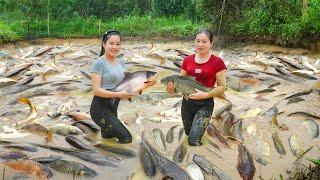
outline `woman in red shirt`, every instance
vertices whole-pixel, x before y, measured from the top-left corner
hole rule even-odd
[[[212,47],[212,43],[213,39],[212,34],[209,30],[203,29],[196,34],[195,43],[196,55],[187,56],[184,60],[181,69],[181,75],[186,76],[194,76],[196,80],[205,86],[213,89],[208,92],[204,92],[197,89],[194,94],[189,95],[188,99],[183,98],[181,110],[182,119],[184,127],[185,133],[189,136],[188,139],[189,145],[194,146],[198,146],[202,144],[201,139],[204,133],[211,118],[214,106],[214,101],[213,97],[224,97],[224,93],[226,89],[226,67],[222,59],[216,56],[211,54],[210,49]],[[214,86],[216,82],[217,86],[215,88]]]

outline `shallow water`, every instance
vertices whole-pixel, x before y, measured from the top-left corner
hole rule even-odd
[[[304,101],[288,105],[286,100],[280,101],[285,97],[296,92],[305,90],[313,85],[317,81],[305,80],[300,83],[294,83],[270,76],[277,82],[282,82],[279,86],[273,87],[276,91],[262,96],[269,101],[258,101],[254,92],[266,88],[269,84],[263,81],[256,85],[249,86],[249,91],[243,92],[238,92],[229,88],[226,94],[227,99],[231,101],[233,105],[231,112],[239,117],[245,114],[248,110],[261,109],[261,113],[252,117],[243,118],[242,130],[244,142],[254,158],[254,148],[253,143],[256,136],[263,135],[270,147],[270,163],[263,166],[254,161],[256,169],[254,179],[259,179],[259,175],[265,179],[274,178],[278,179],[281,173],[286,178],[286,170],[292,167],[296,158],[291,152],[288,141],[290,135],[296,134],[302,139],[305,149],[314,146],[305,156],[314,158],[319,157],[319,149],[315,146],[320,144],[320,138],[312,139],[302,124],[306,117],[288,117],[287,115],[296,111],[303,111],[320,116],[320,96],[316,92],[303,96]],[[165,87],[160,84],[160,79],[176,72],[154,66],[161,65],[159,61],[144,57],[143,53],[149,51],[152,42],[158,50],[170,48],[183,48],[192,50],[192,41],[169,41],[133,39],[124,41],[123,46],[124,57],[129,71],[146,70],[146,67],[136,66],[130,63],[135,62],[152,67],[151,71],[156,71],[159,75],[157,84],[145,90],[143,94],[134,98],[132,103],[124,99],[120,102],[118,115],[123,120],[133,136],[133,142],[126,145],[118,145],[113,138],[103,143],[134,149],[138,154],[142,130],[146,133],[147,137],[154,147],[160,150],[152,137],[152,128],[160,128],[166,134],[170,127],[174,125],[179,125],[174,131],[174,142],[167,145],[167,151],[161,151],[167,158],[172,160],[173,153],[180,143],[177,139],[179,130],[182,126],[180,119],[180,106],[173,117],[162,117],[162,119],[168,119],[174,122],[155,122],[150,120],[155,117],[160,117],[161,112],[172,109],[177,99],[172,100],[166,99]],[[48,126],[58,123],[71,123],[70,119],[51,119],[47,117],[47,112],[55,112],[58,106],[64,103],[68,103],[71,109],[77,109],[83,112],[89,111],[93,92],[83,93],[86,84],[91,82],[82,78],[80,83],[74,84],[78,89],[69,92],[55,91],[55,87],[48,85],[42,87],[52,89],[53,95],[34,97],[30,98],[37,108],[38,112],[38,121],[42,124]],[[199,147],[188,147],[187,154],[183,161],[177,164],[185,170],[188,163],[192,161],[192,154],[201,154],[234,179],[241,179],[236,167],[238,153],[236,141],[229,141],[230,149],[224,147],[220,142],[205,134],[203,140],[204,144]],[[68,155],[63,155],[64,159],[80,162],[97,171],[98,175],[93,179],[110,179],[106,177],[117,179],[149,179],[144,174],[139,162],[139,158],[122,158],[118,168],[99,166]],[[0,49],[14,56],[18,48],[23,48],[26,52],[29,47],[40,46],[69,46],[74,48],[76,52],[87,52],[89,48],[99,52],[99,39],[64,40],[46,39],[33,44],[23,43],[9,44],[3,45]],[[257,46],[237,47],[230,49],[214,50],[215,55],[224,50],[230,61],[228,78],[234,79],[232,68],[237,68],[240,62],[255,57],[255,51],[271,53],[276,47]],[[29,107],[24,104],[7,105],[7,102],[17,99],[18,95],[0,96],[0,114],[10,113],[0,117],[1,124],[10,125],[27,117],[29,113]],[[260,114],[276,104],[280,113],[278,117],[279,124],[284,124],[289,127],[289,131],[280,131],[279,135],[287,152],[285,156],[280,156],[274,147],[271,135],[276,129],[269,124],[269,120],[263,119]],[[90,58],[70,59],[68,55],[56,61],[56,65],[65,71],[70,71],[74,78],[80,77],[79,69],[88,72],[94,57],[91,53]],[[17,142],[30,142],[45,143],[44,138],[40,136],[31,134],[27,137],[9,140]],[[65,141],[63,136],[55,134],[52,145],[73,148]],[[33,157],[62,154],[39,147],[39,152],[29,153]],[[63,174],[53,170],[54,175],[52,179],[73,179],[72,175]],[[297,50],[296,55],[294,49],[281,49],[286,55],[297,56],[304,50]],[[249,134],[245,129],[252,123],[256,124],[257,130],[255,135]],[[12,179],[16,172],[6,167],[4,179]],[[215,111],[226,104],[226,100],[215,99]],[[207,139],[213,140],[221,148],[221,152],[208,144]],[[19,60],[5,60],[1,59],[0,64],[15,63]],[[49,81],[61,80],[60,76],[50,76]],[[171,61],[166,61],[164,66],[175,67]],[[311,54],[310,63],[320,56]],[[248,70],[263,70],[259,67],[252,66]],[[162,175],[159,171],[153,179],[160,179]],[[3,175],[3,160],[0,169],[0,179]],[[220,158],[206,148],[212,149],[223,158]],[[215,179],[217,178],[205,174],[206,179]],[[99,143],[100,139],[98,134],[93,140]],[[212,118],[212,122],[219,124],[219,120]],[[80,135],[81,139],[87,143],[91,143]],[[1,92],[11,90],[2,87]],[[83,177],[75,177],[75,179],[90,179]],[[268,75],[260,74],[261,77],[269,77]],[[303,158],[301,163],[308,164]],[[50,63],[46,61],[45,68]],[[38,179],[32,176],[28,179]],[[34,80],[40,82],[40,78]],[[320,120],[315,120],[318,124]],[[156,94],[159,96],[151,96]]]

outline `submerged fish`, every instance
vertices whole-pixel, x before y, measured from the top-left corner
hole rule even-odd
[[[200,167],[196,164],[192,162],[190,163],[189,163],[187,167],[187,171],[191,178],[191,179],[196,180],[205,180],[205,179]]]
[[[261,115],[267,118],[267,122],[268,121],[272,124],[277,125],[275,126],[279,126],[279,124],[277,118],[278,113],[278,109],[275,105],[269,109],[264,113]]]
[[[61,124],[57,124],[49,128],[51,130],[55,133],[60,135],[65,136],[72,134],[83,134],[83,133],[80,129],[76,127],[71,125]]]
[[[10,148],[19,149],[31,152],[36,152],[38,151],[37,147],[31,146],[28,144],[11,144],[3,146],[6,148]]]
[[[158,128],[155,128],[151,131],[153,132],[153,136],[156,142],[162,150],[166,150],[166,142],[164,138],[164,136],[162,130]]]
[[[182,142],[175,151],[173,157],[173,161],[177,163],[179,162],[183,162],[182,161],[185,156],[187,151],[187,147],[186,143]]]
[[[303,101],[304,101],[304,99],[300,97],[296,97],[292,98],[289,98],[287,103],[288,105],[293,103],[297,103]]]
[[[286,154],[286,152],[281,139],[279,137],[278,132],[274,132],[272,135],[272,139],[275,147],[278,153],[284,155]]]
[[[232,125],[233,127],[233,122],[235,118],[235,117],[231,112],[227,112],[227,113],[224,117],[221,123],[221,126],[220,127],[224,136],[233,136],[232,132],[231,131]]]
[[[28,157],[28,155],[22,152],[16,151],[12,151],[8,152],[4,151],[0,151],[0,158],[3,159],[7,160],[10,159],[20,159]]]
[[[41,125],[36,123],[31,123],[33,124],[28,124],[21,127],[21,129],[25,130],[31,133],[43,136],[45,137],[46,143],[48,143],[52,141],[53,137],[53,131]]]
[[[253,160],[251,155],[247,149],[243,144],[238,144],[238,158],[237,169],[241,177],[245,180],[249,180],[253,179],[254,173],[255,175],[255,168]]]
[[[205,158],[205,157],[201,155],[195,154],[193,157],[193,162],[194,162],[203,170],[208,174],[211,175],[216,176],[220,179],[227,180],[231,180],[231,178],[224,172],[215,165],[206,159]]]
[[[28,105],[30,108],[30,112],[26,120],[25,121],[31,120],[37,117],[37,112],[36,108],[32,102],[27,98],[21,97],[20,99],[19,97],[19,102],[21,103],[28,104]]]
[[[5,165],[17,171],[32,175],[34,175],[38,176],[40,180],[44,180],[53,176],[53,175],[50,169],[43,165],[35,161],[29,160],[20,160],[14,161],[16,160],[13,160],[5,162]]]
[[[117,162],[121,161],[120,160],[102,155],[97,153],[83,151],[70,149],[66,148],[52,146],[33,143],[34,145],[45,148],[50,149],[54,151],[62,152],[69,155],[79,158],[85,161],[91,162],[91,163],[103,166],[118,167],[110,161]]]
[[[262,165],[266,165],[266,164],[270,163],[270,147],[268,143],[262,138],[255,138],[254,142],[255,156],[255,160]]]
[[[51,155],[48,157],[40,157],[30,158],[30,160],[36,161],[40,163],[47,163],[55,161],[60,160],[64,157],[56,155],[55,155]]]
[[[128,149],[120,147],[109,146],[105,144],[98,144],[94,145],[94,146],[107,151],[112,153],[128,157],[136,157],[136,152],[130,149]]]
[[[141,143],[140,142],[140,147],[139,156],[140,164],[141,164],[144,171],[147,176],[151,177],[155,176],[156,172],[156,165],[155,161],[152,156],[151,154],[145,146]]]
[[[189,180],[190,178],[186,172],[173,162],[168,159],[151,146],[150,142],[146,139],[144,133],[142,133],[142,142],[144,146],[148,149],[155,161],[157,165],[157,167],[166,177],[170,177],[176,180]]]
[[[306,112],[297,111],[299,112],[295,112],[288,114],[289,117],[294,116],[303,116],[316,119],[319,120],[320,120],[320,117],[318,115],[314,115]]]
[[[179,125],[175,125],[173,126],[169,129],[167,133],[166,138],[167,143],[172,143],[173,141],[173,133],[174,129]]]
[[[232,107],[232,103],[229,101],[228,100],[227,104],[222,107],[216,111],[214,112],[215,116],[215,118],[221,117],[220,116],[223,112],[230,111],[231,111]]]
[[[226,139],[222,136],[218,129],[211,123],[210,122],[207,128],[207,132],[209,136],[216,138],[218,138],[220,142],[224,144],[226,147],[230,147],[229,146]]]
[[[63,173],[72,174],[82,176],[87,176],[92,177],[97,176],[97,172],[94,170],[81,163],[73,161],[61,160],[57,160],[48,164],[48,166],[55,170],[56,170]]]
[[[309,119],[305,121],[304,120],[303,125],[307,128],[309,135],[313,138],[317,138],[319,135],[319,128],[318,124],[313,120]]]
[[[65,137],[65,140],[70,144],[78,149],[90,151],[94,151],[94,148],[93,148],[87,144],[86,144],[75,136],[73,135],[69,135]]]
[[[289,143],[292,153],[293,151],[294,156],[298,156],[297,157],[301,155],[304,151],[303,144],[301,140],[298,135],[294,134],[295,135],[291,135],[289,139]]]

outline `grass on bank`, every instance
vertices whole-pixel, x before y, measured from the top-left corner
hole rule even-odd
[[[52,20],[50,23],[50,34],[48,37],[47,20],[35,20],[31,21],[21,20],[0,21],[0,43],[3,42],[27,39],[33,39],[45,37],[64,38],[77,38],[98,37],[102,35],[106,30],[115,29],[121,32],[125,36],[164,36],[182,38],[192,37],[199,29],[204,26],[200,23],[196,23],[181,17],[158,17],[144,16],[140,17],[136,16],[128,16],[119,18],[104,22],[101,22],[97,17],[83,18],[77,17],[77,18],[62,20]]]

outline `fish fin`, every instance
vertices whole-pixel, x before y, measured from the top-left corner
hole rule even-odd
[[[140,90],[137,92],[141,95],[142,94],[142,90]]]
[[[127,99],[129,100],[127,101],[132,102],[132,98],[131,97]]]

